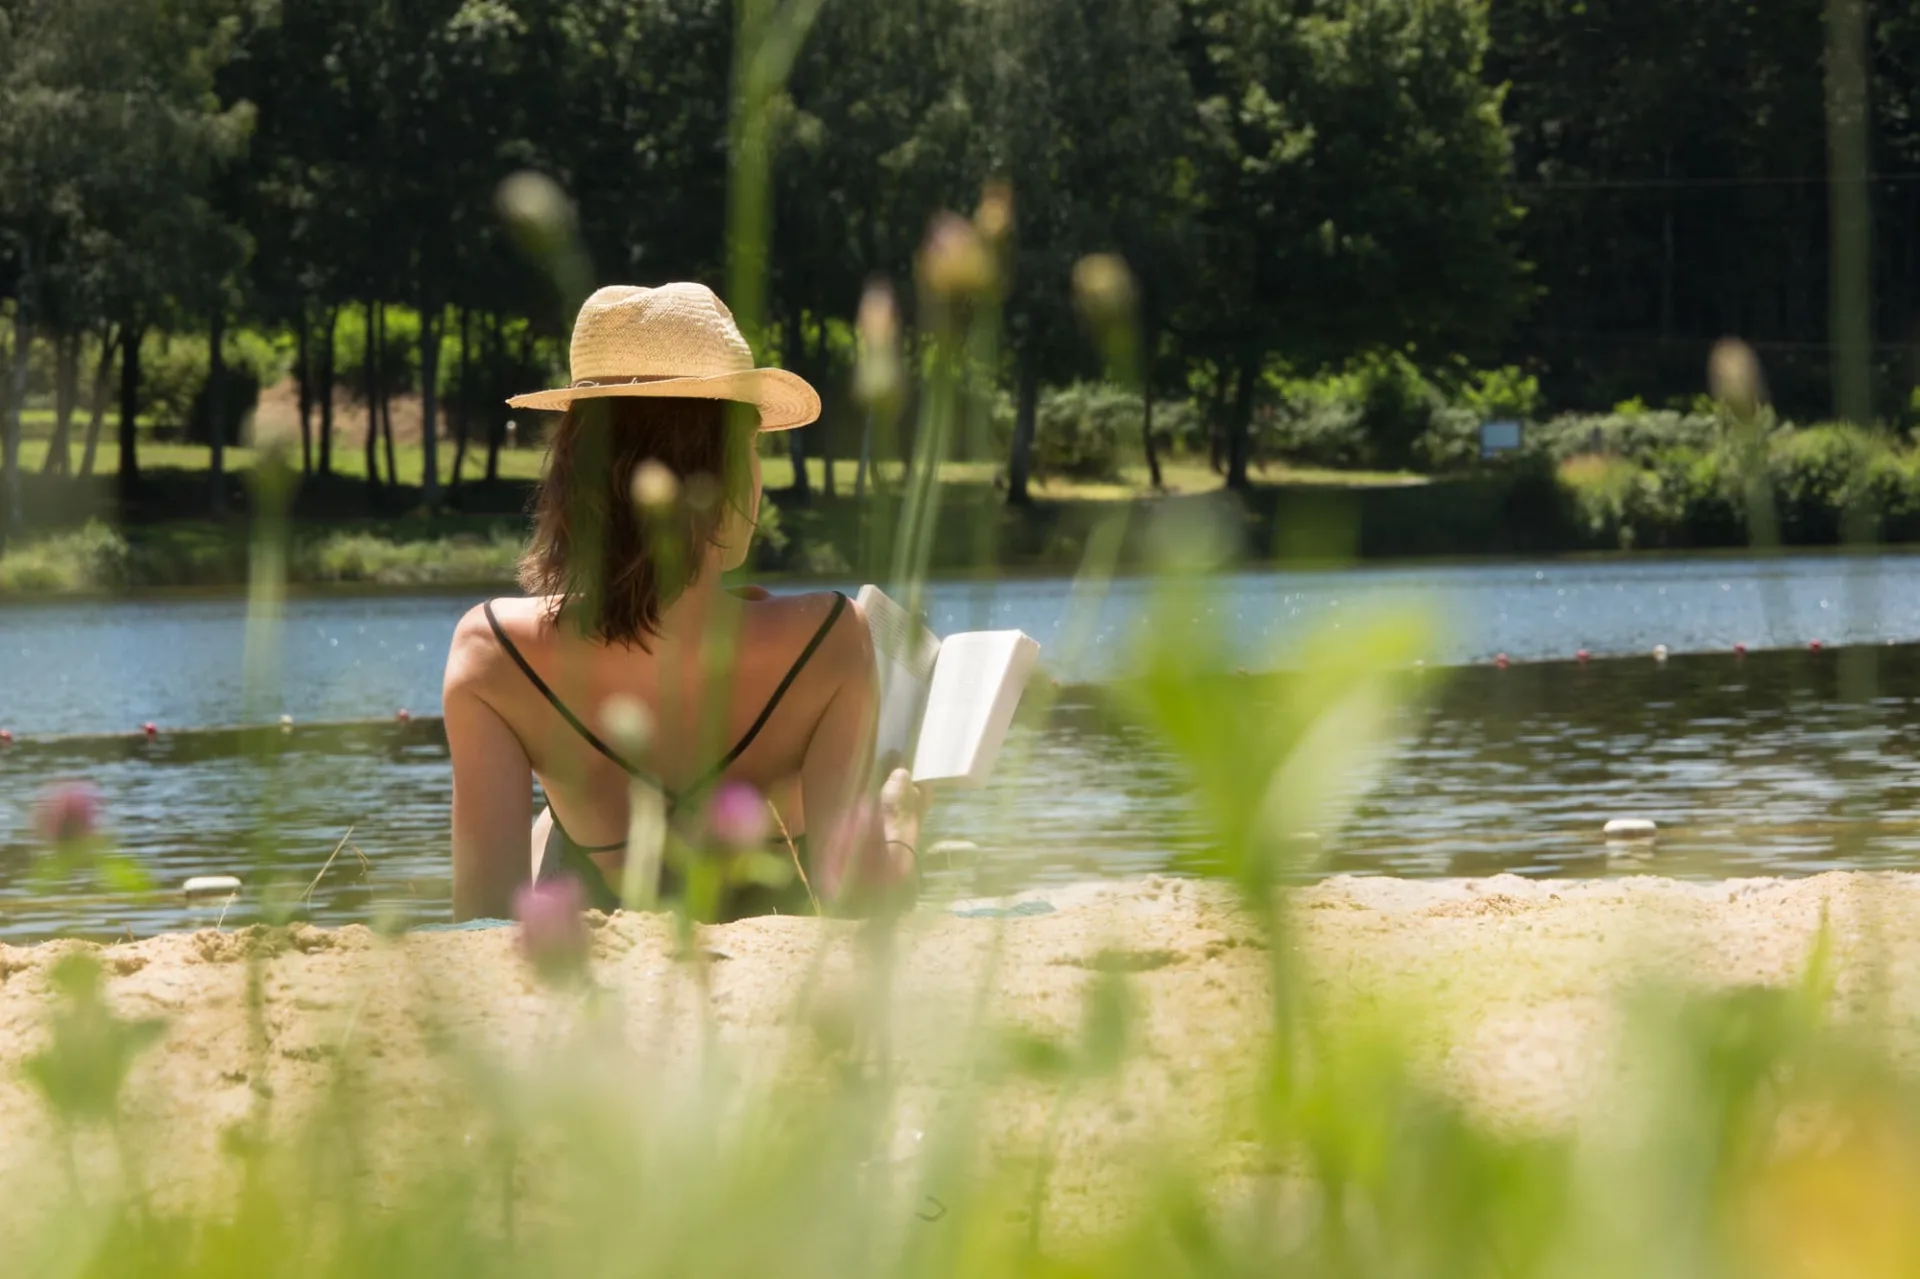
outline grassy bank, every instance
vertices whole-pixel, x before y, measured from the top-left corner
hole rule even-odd
[[[97,521],[83,527],[25,540],[0,555],[0,596],[22,598],[162,588],[225,588],[245,583],[249,550],[244,527],[185,522],[118,529]],[[520,545],[519,520],[484,517],[459,520],[300,525],[295,528],[289,559],[289,580],[302,584],[369,584],[403,586],[510,584]]]
[[[928,565],[936,573],[1073,571],[1099,528],[1120,522],[1119,566],[1134,567],[1148,558],[1148,529],[1168,510],[1201,516],[1224,536],[1238,562],[1556,554],[1581,551],[1730,549],[1776,539],[1788,546],[1826,546],[1874,536],[1887,543],[1920,542],[1920,450],[1892,436],[1832,426],[1779,430],[1748,455],[1719,438],[1713,420],[1658,414],[1538,427],[1523,455],[1468,473],[1431,479],[1403,474],[1270,468],[1243,494],[1227,494],[1202,460],[1169,463],[1157,494],[1137,467],[1101,482],[1058,480],[1037,484],[1030,506],[1010,509],[992,463],[952,463],[946,469]],[[416,485],[371,487],[352,472],[304,479],[295,500],[294,582],[502,586],[509,582],[539,453],[510,449],[495,483],[469,481],[447,495],[448,514],[425,517]],[[199,465],[147,471],[134,520],[116,519],[110,478],[40,484],[39,531],[15,540],[0,557],[0,595],[20,596],[179,586],[218,588],[245,582],[246,523],[140,518],[206,504],[205,451],[170,445],[163,457]],[[832,497],[816,460],[805,501],[792,493],[792,465],[783,457],[766,459],[767,505],[752,572],[835,577],[883,574],[889,561],[899,477],[889,468],[864,500],[855,501],[853,464],[838,463]],[[248,452],[234,452],[228,509],[246,510]],[[417,447],[400,453],[402,477],[417,476],[423,454]]]
[[[1317,510],[1370,502],[1369,493],[1413,492],[1426,482],[1411,475],[1269,467],[1247,501],[1223,500],[1218,476],[1201,459],[1168,462],[1157,494],[1144,468],[1124,467],[1106,480],[1041,479],[1033,487],[1034,502],[1024,509],[1009,509],[993,462],[953,462],[942,469],[943,500],[930,554],[933,571],[956,574],[991,566],[1040,572],[1074,570],[1096,528],[1117,520],[1132,527],[1122,555],[1138,560],[1148,511],[1171,504],[1220,513],[1254,559],[1272,553],[1282,507],[1299,501]],[[0,551],[0,595],[32,596],[174,587],[224,588],[245,582],[251,449],[229,450],[225,497],[233,517],[223,521],[170,518],[171,512],[207,509],[212,483],[203,446],[145,446],[140,493],[128,519],[121,514],[112,473],[118,457],[103,455],[99,474],[85,479],[38,479],[28,491],[30,530]],[[503,450],[498,480],[485,483],[477,471],[484,454],[471,454],[463,483],[446,491],[446,513],[429,518],[420,509],[423,450],[416,445],[396,452],[403,484],[369,487],[358,452],[337,454],[334,475],[303,477],[296,492],[290,578],[302,584],[504,585],[510,582],[529,495],[543,455],[537,449]],[[793,492],[794,469],[787,457],[769,457],[762,468],[768,493],[752,567],[755,572],[828,576],[885,570],[902,481],[898,467],[885,466],[858,501],[854,462],[836,461],[831,496],[820,460],[809,461],[810,496]],[[453,449],[442,449],[442,480],[452,475]]]

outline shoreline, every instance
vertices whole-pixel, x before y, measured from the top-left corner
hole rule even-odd
[[[39,528],[0,556],[0,609],[119,600],[244,598],[247,590],[248,523],[237,518],[224,524],[192,520],[100,524],[115,545],[93,545],[93,525]],[[295,552],[286,589],[291,596],[352,598],[510,590],[526,516],[517,513],[451,512],[432,518],[419,514],[294,517],[290,525]],[[1763,549],[1743,544],[1636,549],[1500,542],[1463,546],[1443,538],[1434,550],[1414,549],[1419,543],[1358,544],[1347,554],[1310,546],[1284,557],[1270,554],[1273,539],[1259,533],[1275,517],[1261,508],[1287,487],[1260,488],[1242,513],[1249,534],[1240,555],[1221,572],[1327,574],[1534,565],[1718,563],[1920,557],[1920,541],[1855,546],[1825,541]],[[1149,512],[1166,504],[1206,504],[1232,497],[1223,490],[1116,500],[1042,499],[1027,513],[992,505],[993,516],[1012,538],[990,564],[978,564],[977,543],[938,544],[926,578],[931,581],[1042,580],[1071,576],[1082,567],[1084,540],[1096,519],[1117,511]],[[837,583],[857,575],[847,550],[860,542],[850,499],[835,498],[781,508],[780,530],[760,554],[760,566],[738,576],[770,584]],[[1120,580],[1153,576],[1143,545],[1123,553],[1111,575]],[[9,577],[36,585],[6,587]]]

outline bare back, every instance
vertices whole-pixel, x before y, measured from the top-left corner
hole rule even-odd
[[[550,600],[501,600],[468,613],[456,631],[446,672],[445,712],[454,766],[455,910],[458,915],[503,914],[512,890],[529,876],[532,777],[538,778],[558,821],[580,845],[619,848],[627,831],[629,773],[604,745],[621,739],[604,712],[610,702],[630,698],[651,713],[653,746],[644,759],[625,760],[656,779],[671,796],[719,776],[751,784],[770,797],[793,834],[832,823],[868,784],[872,761],[871,731],[876,695],[873,654],[858,607],[826,593],[742,602],[716,590],[694,590],[667,615],[648,649],[590,641],[549,620]],[[732,660],[713,673],[702,669],[703,649],[713,661],[717,638],[733,636]]]

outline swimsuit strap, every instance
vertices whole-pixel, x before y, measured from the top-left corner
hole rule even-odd
[[[624,844],[598,848],[588,848],[571,839],[555,815],[552,820],[553,831],[558,845],[558,865],[543,854],[536,881],[547,882],[569,874],[580,884],[591,906],[610,914],[620,907],[620,897],[611,887],[597,864],[591,860],[590,853],[618,851]]]
[[[591,746],[631,776],[646,779],[659,788],[671,807],[676,801],[676,795],[652,774],[631,764],[584,724],[557,696],[508,637],[489,601],[483,605],[483,611],[497,641],[530,682],[545,698],[565,721]]]
[[[631,764],[594,733],[562,702],[510,640],[498,620],[489,600],[482,609],[497,641],[530,682],[585,741],[631,776],[644,779],[661,791],[669,812],[677,808],[682,794],[698,792],[719,776],[749,748],[847,607],[848,597],[836,590],[830,612],[785,675],[758,716],[734,747],[696,782],[677,794],[652,774]],[[611,893],[598,869],[584,854],[591,852],[612,852],[624,847],[624,842],[593,848],[582,847],[560,828],[555,814],[555,830],[562,836],[563,858],[595,897]]]
[[[694,783],[684,789],[689,793],[696,792],[708,785],[743,755],[769,720],[784,697],[842,615],[849,601],[843,593],[835,591],[833,604],[827,616],[790,668],[765,705],[757,718],[732,749]]]

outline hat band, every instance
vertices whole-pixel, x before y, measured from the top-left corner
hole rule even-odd
[[[637,375],[632,377],[621,379],[582,379],[574,381],[568,389],[584,389],[630,385],[636,385],[654,382],[675,380],[684,375]]]

